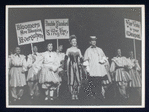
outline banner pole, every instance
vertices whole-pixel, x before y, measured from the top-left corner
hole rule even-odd
[[[57,38],[57,40],[57,51],[58,49],[59,43]]]
[[[135,38],[133,39],[134,47],[134,51],[135,61],[136,59],[136,47],[135,42]]]
[[[31,49],[33,55],[33,44],[31,42]]]

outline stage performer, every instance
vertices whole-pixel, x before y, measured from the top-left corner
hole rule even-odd
[[[60,66],[58,57],[56,53],[56,52],[51,51],[53,50],[53,45],[54,44],[50,43],[47,45],[47,49],[48,49],[46,52],[42,53],[43,60],[42,61],[42,66],[39,79],[39,83],[43,84],[42,85],[42,88],[45,89],[45,96],[46,94],[45,100],[51,99],[49,100],[54,100],[54,93],[60,85],[61,83],[61,78],[57,73],[57,71],[59,67]]]
[[[131,90],[132,88],[137,90],[140,96],[141,96],[141,82],[142,84],[141,79],[141,72],[140,74],[141,69],[139,65],[138,60],[134,59],[132,50],[129,54],[130,54],[130,58],[129,56],[128,61],[129,73],[132,81],[130,82],[130,86]]]
[[[114,80],[116,83],[118,87],[120,94],[123,98],[128,98],[129,96],[129,95],[126,90],[127,90],[128,85],[131,80],[131,78],[128,72],[127,73],[128,65],[126,57],[122,56],[121,53],[121,49],[118,49],[117,52],[117,56],[111,59],[112,61],[110,69],[110,71],[114,78]]]
[[[26,72],[27,70],[26,61],[26,57],[24,55],[20,54],[21,50],[20,47],[16,47],[15,50],[15,54],[11,54],[9,58],[9,68],[10,80],[10,84],[12,96],[14,99],[15,100],[13,101],[20,100],[22,96],[24,91],[24,87],[26,84],[25,70]]]
[[[88,93],[88,95],[94,98],[101,99],[103,99],[102,92],[101,94],[102,86],[102,82],[103,80],[107,80],[107,72],[105,66],[106,64],[107,66],[108,62],[107,58],[104,53],[102,49],[96,46],[96,40],[97,40],[96,36],[90,36],[90,42],[91,46],[85,51],[84,57],[84,61],[88,61],[89,65],[89,84],[87,89]]]
[[[34,46],[33,49],[33,53],[28,55],[27,64],[28,69],[29,69],[28,71],[27,80],[29,88],[29,93],[32,100],[34,97],[34,96],[38,96],[39,94],[39,89],[38,85],[39,81],[39,75],[41,67],[42,62],[41,64],[40,61],[42,58],[41,54],[37,52],[39,51],[38,50],[37,46]]]
[[[71,93],[71,96],[72,100],[77,100],[80,98],[78,97],[81,86],[82,80],[82,69],[81,64],[83,61],[82,55],[80,50],[77,46],[77,37],[75,35],[71,35],[69,39],[69,41],[71,45],[71,47],[67,49],[65,58],[65,62],[68,63],[64,65],[66,65],[65,68],[67,71],[68,83],[69,89]]]

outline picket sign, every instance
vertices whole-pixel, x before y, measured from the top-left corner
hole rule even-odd
[[[141,36],[142,38],[141,33],[141,22],[135,20],[127,19],[125,17],[124,21],[125,27],[125,37],[131,39],[133,39],[134,51],[134,56],[136,60],[136,42],[134,41],[139,40],[141,40]]]
[[[35,20],[37,21],[32,21],[20,23],[15,24],[16,30],[17,35],[18,45],[22,45],[31,44],[31,50],[33,55],[33,43],[43,42],[44,41],[44,37],[43,32],[41,20]]]
[[[58,50],[59,43],[59,39],[69,39],[69,20],[67,19],[45,19],[44,23],[45,21],[45,39],[48,40],[52,39],[56,39],[57,44],[57,48]]]

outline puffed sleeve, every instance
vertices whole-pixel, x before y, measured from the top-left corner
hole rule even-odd
[[[23,71],[27,71],[27,65],[26,56],[22,56],[23,60],[22,58],[22,65]]]
[[[89,52],[88,48],[85,52],[84,57],[84,61],[89,61]]]
[[[35,62],[32,67],[33,67],[33,71],[34,70],[36,74],[40,71],[42,67],[43,58],[40,54],[38,57],[37,55],[37,58]]]
[[[114,72],[116,67],[114,62],[112,61],[110,69],[110,72]]]
[[[107,60],[104,65],[105,65],[106,70],[109,72],[110,70],[110,65],[108,60]]]
[[[9,56],[8,59],[8,69],[10,69],[12,63],[11,56]]]
[[[141,70],[140,66],[138,62],[138,60],[136,60],[135,63],[136,68],[139,72]]]
[[[27,67],[31,67],[32,63],[32,58],[31,54],[27,56]]]
[[[101,56],[104,57],[105,57],[105,54],[101,48]]]
[[[59,59],[56,53],[54,53],[54,60],[53,64],[52,69],[54,72],[57,71],[57,70],[59,67],[60,66]]]
[[[122,57],[124,66],[129,66],[129,64],[126,57]]]
[[[100,54],[101,52],[101,60],[100,61],[105,63],[106,64],[110,63],[108,61],[108,59],[102,49],[101,48]]]

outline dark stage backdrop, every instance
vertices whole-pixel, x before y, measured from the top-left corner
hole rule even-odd
[[[8,19],[8,31],[8,35],[9,53],[14,52],[14,48],[18,45],[17,40],[15,25],[16,23],[29,22],[27,21],[41,20],[43,29],[44,32],[44,19],[61,19],[68,18],[69,20],[69,25],[70,35],[74,34],[77,36],[78,40],[78,45],[81,50],[83,55],[84,55],[85,50],[89,47],[89,36],[97,36],[98,40],[97,41],[97,46],[103,49],[103,50],[108,58],[109,56],[109,61],[116,55],[116,51],[118,48],[122,49],[122,54],[127,57],[128,57],[128,52],[133,49],[133,41],[134,40],[125,38],[124,19],[125,18],[141,21],[141,9],[139,8],[86,8],[20,8],[12,9],[10,8],[8,14],[9,12]],[[44,42],[40,42],[32,45],[37,45],[39,49],[39,52],[44,52],[46,49],[46,45],[51,41],[54,45],[54,50],[56,50],[56,40],[47,40]],[[136,40],[137,58],[140,62],[141,56],[141,41]],[[22,52],[22,54],[29,55],[27,54],[31,53],[31,48],[30,44],[26,45],[21,46]],[[69,41],[66,39],[64,40],[59,40],[59,44],[65,45],[64,46],[64,53],[68,47],[70,47]]]

